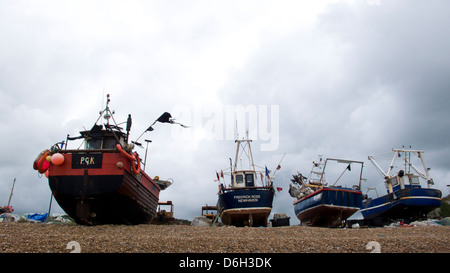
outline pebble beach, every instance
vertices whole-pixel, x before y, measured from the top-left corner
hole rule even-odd
[[[77,225],[27,223],[15,222],[5,222],[0,224],[0,253],[67,253],[74,251],[85,253],[366,253],[374,251],[385,253],[450,253],[450,226],[434,226],[363,228],[353,229],[338,229],[296,226],[257,228],[239,228],[231,226],[215,227],[176,225],[138,225],[134,226],[118,225],[85,226]]]

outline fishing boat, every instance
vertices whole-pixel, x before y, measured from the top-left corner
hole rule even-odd
[[[271,212],[274,193],[273,182],[274,176],[270,176],[270,172],[267,168],[257,167],[264,170],[257,171],[253,159],[251,147],[251,141],[248,137],[247,131],[247,139],[238,139],[234,142],[237,144],[234,166],[230,157],[230,172],[225,172],[221,171],[221,176],[216,172],[219,183],[218,201],[216,207],[221,220],[224,225],[257,227],[262,226],[266,227],[268,223],[268,218]],[[244,159],[248,164],[248,168],[238,168],[238,163]],[[230,184],[226,185],[225,179],[220,179],[225,174],[231,176]],[[257,182],[260,176],[261,182]],[[267,175],[264,180],[264,173]]]
[[[424,151],[421,150],[403,149],[392,149],[393,155],[391,163],[386,172],[382,169],[376,161],[374,156],[369,156],[368,158],[383,177],[385,186],[387,190],[387,194],[376,198],[366,198],[363,202],[360,210],[364,224],[378,226],[387,224],[392,220],[401,220],[405,223],[419,219],[426,218],[426,214],[436,208],[441,207],[441,191],[437,189],[433,189],[434,182],[429,173],[429,169],[426,167],[423,155]],[[422,170],[413,164],[413,160],[420,161],[422,165]],[[399,170],[396,163],[399,159],[403,161]],[[427,188],[423,188],[421,184],[421,180],[427,182]]]
[[[12,213],[14,210],[12,206],[1,206],[0,209],[0,214],[7,213]]]
[[[296,199],[293,203],[294,207],[294,211],[298,219],[305,225],[323,227],[338,227],[343,225],[348,217],[352,215],[360,209],[362,201],[362,192],[360,191],[362,178],[363,162],[350,160],[326,158],[324,162],[320,156],[319,162],[313,162],[313,166],[308,177],[304,177],[301,173],[297,172],[297,175],[293,175],[292,183],[289,190],[290,195]],[[359,178],[356,185],[350,188],[340,185],[336,185],[346,172],[351,171],[351,164],[360,164],[360,169]],[[345,164],[345,168],[338,178],[332,185],[328,185],[325,178],[325,170],[330,161]],[[345,183],[352,183],[349,180]]]
[[[12,206],[10,205],[11,203],[11,199],[13,195],[14,187],[16,182],[16,178],[14,178],[14,179],[10,194],[7,206],[0,206],[0,214],[7,213],[12,213],[14,210]]]
[[[101,113],[91,130],[80,131],[80,136],[72,137],[68,135],[66,140],[54,145],[48,150],[44,150],[35,160],[33,166],[40,173],[44,173],[48,178],[52,194],[62,209],[79,224],[87,225],[110,224],[143,224],[150,223],[156,212],[160,191],[170,186],[171,182],[160,180],[157,176],[153,180],[145,171],[145,163],[141,161],[139,154],[133,150],[136,145],[142,146],[138,141],[129,143],[129,136],[132,124],[131,115],[128,115],[125,132],[115,121],[113,116],[114,112],[109,109],[110,98],[108,93],[106,107]],[[78,149],[67,149],[67,142],[77,140],[84,140]],[[102,117],[106,123],[98,124]],[[151,126],[146,131],[154,130]],[[170,120],[162,121],[160,122],[170,122]],[[144,164],[144,170],[140,166]],[[112,118],[113,123],[109,123]]]

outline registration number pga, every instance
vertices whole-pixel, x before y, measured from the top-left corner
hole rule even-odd
[[[95,157],[91,156],[87,156],[85,157],[81,157],[80,161],[80,165],[94,165],[95,163]]]
[[[79,154],[73,154],[72,157],[72,168],[75,169],[84,169],[97,168],[101,168],[102,164],[103,154],[99,153],[81,153]]]

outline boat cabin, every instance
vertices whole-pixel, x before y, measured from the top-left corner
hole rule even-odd
[[[85,141],[84,148],[88,150],[101,149],[114,149],[119,142],[123,147],[126,143],[126,135],[122,132],[114,130],[104,130],[102,125],[96,125],[89,131],[83,131],[79,133],[84,137]]]
[[[131,116],[129,113],[126,123],[126,133],[122,132],[123,128],[119,127],[115,122],[113,117],[114,124],[110,124],[109,121],[115,111],[110,112],[109,105],[110,100],[108,93],[107,98],[106,108],[100,112],[100,115],[91,130],[82,131],[80,132],[81,136],[77,137],[70,138],[68,134],[67,140],[73,140],[77,139],[84,138],[85,148],[86,150],[111,149],[115,149],[116,145],[120,143],[121,147],[122,145],[129,153],[135,146],[127,146],[129,133],[130,132],[132,121]],[[101,124],[97,125],[97,124],[102,116],[107,122],[103,125]]]
[[[242,171],[237,171],[233,173],[233,176],[232,187],[254,187],[256,186],[256,182],[255,171],[250,170],[244,171],[246,170]]]
[[[419,176],[412,173],[407,173],[405,174],[403,170],[400,170],[398,174],[385,180],[385,185],[388,191],[388,193],[391,193],[402,189],[411,188],[419,188],[421,187],[420,183]]]

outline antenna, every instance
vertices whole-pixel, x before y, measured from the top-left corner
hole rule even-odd
[[[144,166],[144,172],[147,164],[147,156],[148,148],[148,144],[152,142],[152,140],[145,139],[146,144],[147,142],[145,156],[144,163],[145,161]]]
[[[106,119],[107,124],[109,124],[109,120],[111,117],[111,115],[109,113],[110,110],[109,109],[110,96],[111,95],[107,94],[107,100],[105,110],[105,116],[104,114],[103,118]]]

